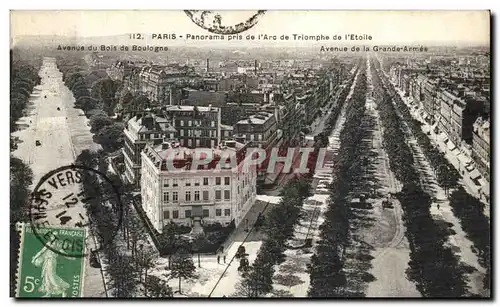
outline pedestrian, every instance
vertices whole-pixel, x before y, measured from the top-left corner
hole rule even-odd
[[[225,255],[224,253],[223,258],[224,263],[226,263],[226,253]]]
[[[439,210],[440,209],[440,205],[438,203],[437,205],[437,209]]]
[[[217,261],[219,265],[220,263],[220,255],[217,255]]]

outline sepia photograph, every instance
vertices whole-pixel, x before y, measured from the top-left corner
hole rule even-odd
[[[490,134],[491,124],[491,12],[487,10],[260,10],[229,11],[183,10],[10,10],[10,296],[16,298],[68,298],[169,300],[182,298],[213,299],[299,298],[358,299],[492,298]]]

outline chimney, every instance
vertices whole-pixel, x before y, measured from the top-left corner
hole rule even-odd
[[[209,72],[209,67],[210,69],[209,64],[209,60],[207,57],[206,62],[206,71]]]
[[[144,116],[142,120],[142,125],[144,125],[147,129],[152,130],[153,128],[153,118],[151,114],[147,114],[149,115]]]

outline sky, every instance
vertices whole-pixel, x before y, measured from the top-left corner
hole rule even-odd
[[[373,37],[372,44],[403,43],[418,43],[489,44],[490,36],[490,18],[489,11],[268,11],[261,18],[255,27],[243,33],[243,35],[254,34],[283,35],[299,34],[312,35],[324,35],[367,34]],[[195,25],[183,11],[116,10],[112,11],[72,10],[74,11],[10,11],[11,39],[15,41],[18,36],[27,35],[56,35],[70,37],[109,36],[133,33],[174,33],[178,35],[193,34],[211,34]],[[222,11],[221,15],[228,25],[233,21],[243,21],[256,11]],[[312,42],[294,42],[299,45]],[[271,42],[262,42],[262,44],[274,44]],[[195,45],[195,40],[188,43]]]

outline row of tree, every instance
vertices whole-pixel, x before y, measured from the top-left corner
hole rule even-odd
[[[376,99],[382,122],[383,129],[384,147],[390,159],[390,167],[399,181],[403,184],[403,188],[397,195],[403,210],[403,218],[406,228],[406,236],[409,242],[410,250],[410,260],[407,275],[409,279],[415,282],[417,288],[424,297],[458,297],[466,295],[468,291],[466,283],[465,267],[460,263],[459,258],[446,243],[449,235],[448,231],[438,226],[433,219],[430,213],[431,199],[430,195],[423,191],[419,181],[419,176],[414,166],[414,159],[402,129],[403,124],[396,112],[393,105],[392,99],[388,93],[378,69],[379,65],[378,61],[372,59],[371,65],[374,86],[377,91]]]
[[[353,214],[349,201],[349,195],[353,190],[354,186],[359,179],[358,174],[361,166],[358,162],[360,155],[360,146],[363,135],[362,121],[365,109],[367,85],[365,60],[358,66],[360,70],[351,98],[347,102],[345,114],[346,118],[343,129],[340,134],[340,147],[335,160],[333,174],[334,179],[330,187],[330,196],[328,202],[328,209],[324,215],[325,220],[320,227],[321,240],[317,243],[316,250],[307,269],[310,275],[310,284],[308,296],[313,297],[333,297],[352,296],[347,290],[348,282],[345,264],[346,260],[345,255],[346,249],[351,243],[350,231]]]
[[[34,67],[15,57],[11,49],[10,54],[11,61],[10,66],[10,132],[16,131],[17,127],[16,122],[25,115],[25,110],[35,86],[40,84],[41,79],[38,74],[38,70]]]
[[[98,241],[98,246],[101,255],[105,255],[106,269],[106,277],[110,279],[106,284],[112,295],[116,297],[133,297],[137,295],[138,285],[141,285],[145,295],[151,297],[172,297],[172,290],[165,282],[154,276],[148,276],[148,270],[153,267],[157,254],[147,243],[147,234],[140,220],[132,207],[133,196],[131,186],[123,184],[119,176],[107,172],[108,168],[105,151],[93,152],[85,149],[77,158],[76,163],[92,169],[96,169],[105,174],[112,184],[100,178],[93,172],[85,171],[82,180],[83,190],[88,197],[87,205],[87,211],[91,225],[91,229]],[[105,72],[98,71],[86,72],[86,64],[79,59],[57,59],[58,68],[62,71],[65,84],[72,92],[75,98],[75,107],[82,109],[86,116],[90,118],[91,132],[95,134],[94,139],[99,143],[115,149],[119,147],[123,126],[113,121],[109,116],[114,105],[114,97],[117,87],[112,80],[108,79]],[[116,198],[119,193],[121,202]]]
[[[243,279],[241,284],[242,294],[249,297],[256,297],[264,295],[272,291],[273,277],[275,271],[274,266],[285,261],[286,241],[293,236],[294,228],[301,216],[301,210],[304,200],[310,196],[310,191],[311,185],[310,180],[303,178],[298,178],[285,185],[280,193],[281,200],[277,205],[273,205],[267,215],[263,226],[266,237],[253,264],[248,269],[244,270]]]
[[[11,242],[10,251],[10,277],[12,282],[10,284],[10,295],[14,297],[16,288],[16,274],[18,258],[18,253],[20,245],[20,237],[16,227],[16,222],[29,222],[29,201],[31,192],[30,187],[33,183],[33,173],[30,167],[21,160],[13,156],[10,156],[10,238]],[[10,132],[16,131],[17,127],[16,123],[24,114],[29,101],[29,98],[35,86],[40,83],[40,79],[37,69],[25,62],[11,48],[10,53]],[[17,149],[17,142],[11,135],[10,140],[10,151]]]
[[[408,108],[404,103],[396,91],[392,86],[387,86],[389,93],[392,97],[398,112],[410,128],[417,141],[434,170],[438,183],[441,186],[447,191],[458,187],[458,181],[460,176],[458,172],[446,158],[444,154],[435,146],[431,142],[428,136],[421,130],[421,122],[413,118]]]
[[[460,221],[462,228],[474,245],[473,251],[477,254],[481,265],[486,268],[489,276],[490,266],[490,225],[489,220],[484,213],[484,204],[476,198],[469,194],[459,185],[458,181],[460,176],[458,172],[439,149],[431,143],[429,138],[421,129],[421,123],[417,120],[413,118],[408,108],[404,103],[393,87],[388,86],[389,92],[394,98],[395,105],[398,111],[411,129],[419,144],[434,170],[439,184],[447,190],[453,189],[454,191],[449,195],[450,203],[454,214]],[[485,290],[490,288],[490,279],[487,275],[484,282]]]
[[[106,273],[110,280],[107,285],[111,290],[112,295],[116,297],[133,297],[137,295],[138,285],[142,285],[146,296],[153,297],[158,297],[163,295],[172,296],[172,290],[166,283],[154,276],[149,276],[148,272],[153,266],[158,254],[153,248],[149,247],[147,233],[141,221],[134,212],[132,190],[131,186],[125,185],[117,175],[106,173],[107,165],[104,151],[94,152],[84,150],[77,158],[76,163],[97,170],[106,175],[110,182],[99,177],[95,172],[83,171],[82,182],[83,189],[88,199],[86,206],[92,230],[97,239],[100,251],[107,261]]]
[[[115,97],[120,87],[120,84],[112,80],[101,72],[91,72],[87,73],[75,68],[75,65],[71,65],[67,63],[61,65],[58,60],[58,67],[63,74],[63,80],[65,84],[72,92],[75,99],[75,107],[82,109],[90,121],[91,128],[91,132],[95,134],[95,141],[103,146],[106,150],[113,151],[119,149],[123,141],[123,124],[115,121],[110,118],[117,103],[118,99]]]
[[[468,237],[474,245],[473,252],[477,253],[480,265],[487,269],[486,275],[483,281],[483,287],[486,289],[490,289],[491,278],[490,274],[491,268],[491,230],[489,220],[484,213],[484,204],[476,198],[471,195],[464,190],[462,186],[450,194],[450,205],[454,214],[460,221],[462,229],[464,230]]]
[[[345,102],[350,91],[356,76],[358,73],[360,65],[359,64],[354,73],[350,78],[349,81],[340,94],[337,101],[338,102],[331,112],[328,118],[324,127],[323,131],[318,134],[315,138],[315,148],[324,148],[328,146],[328,138],[331,133],[335,127],[338,118]]]

